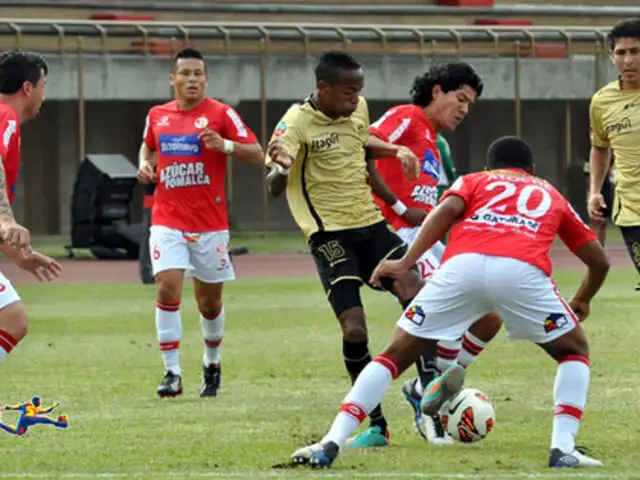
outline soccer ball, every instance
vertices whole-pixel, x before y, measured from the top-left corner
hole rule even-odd
[[[491,431],[495,424],[495,411],[494,407],[488,398],[482,391],[472,388],[468,388],[462,390],[446,404],[443,407],[441,414],[441,419],[443,427],[451,436],[455,440],[464,443],[471,443],[479,441],[485,438]]]

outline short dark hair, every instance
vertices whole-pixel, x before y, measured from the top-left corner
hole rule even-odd
[[[532,150],[528,143],[524,140],[515,136],[503,136],[494,141],[487,149],[486,160],[486,164],[488,169],[512,168],[516,168],[528,170],[533,167],[534,163]]]
[[[624,19],[616,23],[610,32],[608,33],[607,38],[610,47],[612,50],[619,39],[623,38],[635,38],[640,40],[640,18],[627,18],[629,19]]]
[[[190,47],[186,47],[181,50],[175,55],[173,65],[174,69],[179,59],[194,59],[201,60],[205,65],[206,70],[206,62],[203,56],[199,51],[194,48]]]
[[[482,95],[483,85],[481,78],[470,65],[464,62],[455,62],[441,65],[435,65],[422,75],[415,78],[412,86],[410,92],[412,103],[423,108],[427,107],[433,100],[432,93],[433,88],[438,84],[445,93],[456,90],[466,85],[470,87],[475,91],[478,98]]]
[[[330,84],[334,84],[339,80],[340,74],[344,71],[353,71],[362,68],[361,64],[353,57],[347,53],[342,51],[329,51],[322,54],[315,69],[316,82],[324,81]]]
[[[0,53],[0,94],[12,95],[18,92],[26,81],[36,85],[44,73],[45,77],[48,73],[48,65],[42,57],[33,52],[27,52],[19,50],[17,50]]]

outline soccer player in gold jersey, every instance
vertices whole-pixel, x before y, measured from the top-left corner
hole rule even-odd
[[[592,98],[590,106],[591,147],[590,158],[590,184],[588,206],[590,216],[595,221],[603,222],[606,205],[601,190],[611,163],[611,152],[615,151],[616,161],[616,176],[615,191],[612,209],[612,221],[620,229],[631,258],[636,268],[640,274],[640,18],[621,20],[612,29],[608,36],[612,60],[619,72],[618,79],[601,88]],[[636,286],[636,291],[640,291],[640,282]]]

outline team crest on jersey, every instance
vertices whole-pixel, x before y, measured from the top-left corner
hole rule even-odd
[[[279,122],[275,128],[274,132],[274,136],[277,137],[281,136],[287,131],[287,127],[286,122],[283,120]]]
[[[209,123],[208,119],[206,117],[202,116],[202,117],[197,118],[194,123],[195,127],[198,128],[203,128],[207,127],[208,123]]]
[[[426,149],[424,157],[422,164],[422,172],[427,174],[435,180],[438,180],[440,176],[440,163],[433,151],[430,149]]]

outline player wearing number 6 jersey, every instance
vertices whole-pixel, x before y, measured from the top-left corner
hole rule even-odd
[[[438,84],[446,93],[458,87],[453,71],[460,67],[454,64],[449,66],[436,66],[414,80],[411,90],[412,103],[392,107],[370,126],[370,133],[384,141],[409,148],[421,160],[421,174],[417,179],[409,180],[403,173],[402,165],[394,157],[375,161],[375,171],[370,171],[376,201],[386,219],[409,246],[413,244],[423,220],[436,205],[439,197],[438,184],[441,175],[442,165],[440,153],[437,147],[437,136],[446,126],[437,121],[438,110],[433,107],[431,89]],[[416,429],[428,442],[438,444],[453,444],[452,439],[442,427],[439,415],[433,417],[423,416],[419,408],[423,385],[427,385],[436,375],[456,363],[466,367],[472,363],[499,331],[501,326],[501,319],[493,313],[482,318],[460,339],[440,342],[426,362],[421,364],[419,370],[420,378],[407,380],[402,389],[403,394],[414,410]],[[422,278],[428,278],[440,264],[445,247],[439,240],[418,259],[417,266]],[[454,130],[457,125],[446,129]]]
[[[388,347],[362,371],[343,404],[328,434],[320,442],[295,451],[293,461],[317,467],[328,467],[333,463],[346,439],[365,417],[368,411],[381,400],[392,381],[416,360],[425,347],[438,341],[458,339],[473,323],[489,312],[497,312],[504,320],[508,335],[513,339],[527,339],[541,346],[558,364],[554,391],[555,411],[549,460],[549,467],[600,467],[602,463],[586,456],[575,447],[575,440],[585,407],[590,375],[587,338],[579,322],[588,316],[590,302],[605,281],[609,267],[605,252],[592,231],[583,223],[565,198],[549,183],[533,176],[534,166],[530,147],[517,137],[502,137],[490,146],[487,156],[488,171],[460,177],[425,221],[416,240],[402,259],[382,261],[370,279],[375,286],[381,277],[394,278],[405,273],[427,249],[452,228],[442,265],[432,276],[399,320]],[[549,253],[556,235],[587,265],[588,270],[574,299],[567,304],[560,295],[552,279]],[[464,382],[464,369],[455,365],[430,384],[421,400],[421,409],[428,414],[438,411],[461,390]]]
[[[221,365],[220,350],[225,324],[225,313],[222,302],[223,282],[235,280],[235,276],[228,252],[229,230],[225,193],[225,175],[228,156],[232,154],[246,163],[260,164],[264,161],[262,149],[253,133],[231,107],[205,96],[208,78],[203,57],[195,49],[187,48],[177,54],[170,80],[175,91],[177,100],[153,107],[149,112],[140,154],[139,179],[145,183],[152,183],[157,182],[154,198],[149,242],[157,292],[155,316],[157,335],[166,374],[157,389],[159,397],[173,397],[182,393],[182,381],[179,354],[182,326],[180,310],[184,273],[194,277],[194,291],[200,314],[200,322],[205,345],[201,397],[217,396],[221,381]]]

